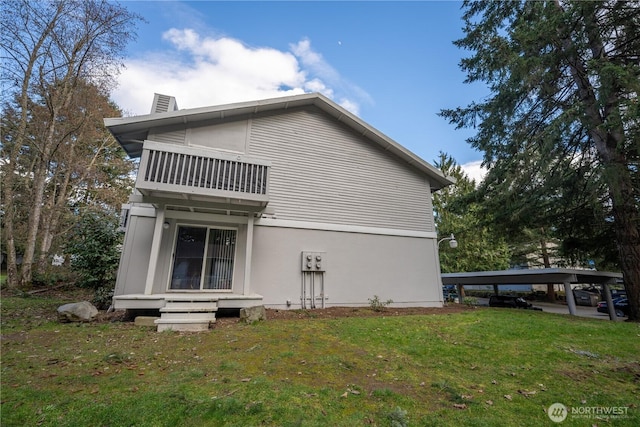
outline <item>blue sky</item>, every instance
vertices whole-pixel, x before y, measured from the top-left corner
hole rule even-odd
[[[461,58],[470,54],[453,46],[453,41],[462,37],[461,3],[457,1],[370,2],[322,2],[122,1],[126,8],[143,16],[149,22],[140,24],[137,41],[129,45],[123,73],[113,99],[129,115],[149,113],[154,92],[175,96],[180,109],[268,98],[306,92],[321,92],[424,159],[432,163],[440,150],[449,153],[475,177],[482,154],[472,149],[465,141],[474,130],[457,130],[436,114],[440,109],[464,106],[489,94],[483,86],[463,84],[465,76],[458,67]]]

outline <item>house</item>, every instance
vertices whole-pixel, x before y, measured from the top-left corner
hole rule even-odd
[[[156,94],[150,115],[105,119],[106,126],[131,158],[140,158],[134,193],[123,211],[123,226],[126,231],[114,298],[115,309],[160,309],[159,330],[199,328],[188,323],[200,315],[203,324],[213,320],[216,308],[240,308],[261,305],[272,308],[287,309],[369,305],[369,298],[393,299],[393,306],[441,306],[443,302],[437,246],[432,209],[432,192],[452,183],[440,171],[354,115],[318,93],[218,106],[179,110],[173,97]]]

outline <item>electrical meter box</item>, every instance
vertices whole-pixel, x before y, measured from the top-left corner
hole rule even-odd
[[[326,271],[326,252],[320,252],[302,251],[302,272],[322,272]]]

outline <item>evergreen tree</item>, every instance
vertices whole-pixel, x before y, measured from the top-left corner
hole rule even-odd
[[[470,50],[473,54],[462,61],[461,67],[467,74],[467,82],[486,82],[492,94],[484,100],[456,109],[442,111],[442,115],[459,127],[476,126],[477,134],[469,140],[472,146],[484,152],[484,162],[491,169],[483,188],[486,197],[493,199],[498,220],[505,218],[505,227],[537,223],[559,235],[564,250],[576,256],[582,253],[588,256],[597,247],[607,248],[607,240],[614,232],[617,251],[616,262],[623,274],[630,306],[630,320],[640,320],[640,192],[638,169],[640,154],[640,60],[640,7],[633,1],[555,1],[464,1],[465,37],[455,42],[457,46]],[[598,258],[611,263],[610,253],[603,249]]]
[[[479,204],[469,199],[475,188],[475,181],[469,179],[462,169],[451,156],[440,152],[439,159],[433,163],[446,175],[456,179],[456,184],[444,188],[435,193],[433,199],[436,227],[440,239],[454,234],[458,243],[457,248],[450,248],[444,240],[439,248],[441,269],[443,273],[458,272],[503,270],[509,266],[509,251],[505,241],[490,225],[494,222],[489,218],[483,217],[484,213]]]

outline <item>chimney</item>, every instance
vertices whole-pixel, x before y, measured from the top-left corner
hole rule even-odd
[[[163,113],[166,112],[177,111],[178,107],[175,98],[176,97],[165,95],[155,93],[153,102],[151,110],[151,114]]]

